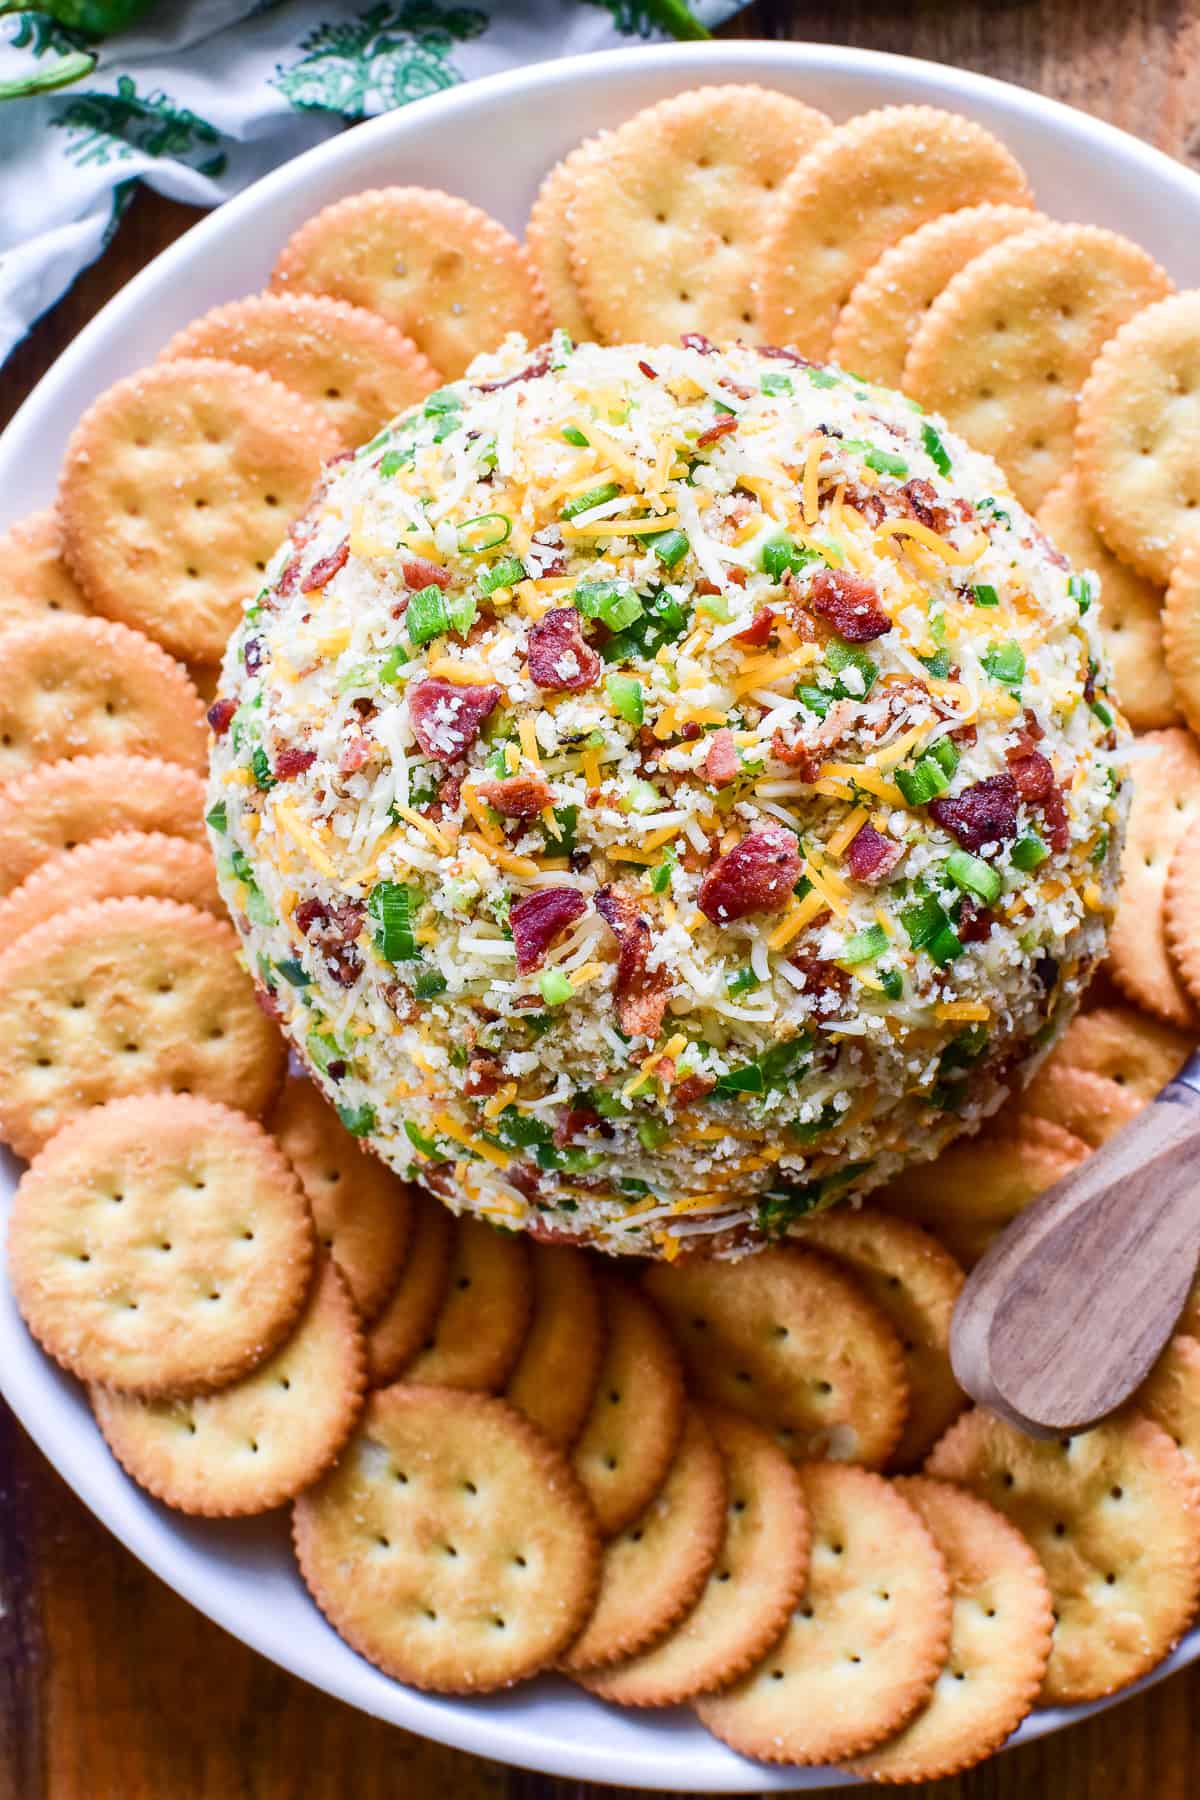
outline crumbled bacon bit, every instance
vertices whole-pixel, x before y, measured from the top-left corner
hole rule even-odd
[[[700,886],[697,903],[701,911],[715,923],[724,923],[756,912],[781,910],[787,905],[798,878],[802,860],[796,837],[782,826],[767,826],[750,833],[710,867]]]
[[[858,644],[874,641],[892,630],[892,620],[882,608],[877,590],[871,582],[842,570],[820,570],[813,579],[808,598],[809,608],[829,622],[847,642]]]
[[[647,964],[653,940],[649,923],[642,914],[637,898],[623,887],[606,886],[598,890],[595,899],[597,908],[619,942],[619,956],[615,990],[619,1028],[628,1035],[657,1036],[671,990],[671,977],[665,969],[649,970]]]
[[[493,392],[546,375],[550,371],[551,365],[548,349],[535,357],[533,361],[514,375],[492,382],[481,382],[475,384],[480,392]]]
[[[245,641],[242,652],[244,665],[248,673],[256,673],[262,665],[262,644],[260,638],[252,637]]]
[[[278,1023],[283,1023],[286,1018],[275,990],[255,983],[254,998],[261,1011],[269,1018]]]
[[[775,626],[775,615],[771,607],[763,607],[756,612],[749,625],[736,635],[735,641],[757,647],[762,647],[768,644]]]
[[[658,376],[657,371],[647,362],[643,360],[639,360],[637,366],[646,378],[650,380],[657,380]]]
[[[226,733],[237,710],[237,700],[227,697],[220,697],[211,704],[206,713],[207,722],[216,737],[222,737]]]
[[[410,715],[414,733],[423,752],[441,762],[450,763],[465,755],[477,739],[482,724],[501,700],[501,689],[496,685],[456,685],[438,678],[424,677],[409,690]]]
[[[972,747],[976,744],[978,736],[978,729],[975,724],[969,723],[955,728],[948,732],[948,736],[952,742],[961,747],[966,748]]]
[[[526,974],[539,967],[549,946],[586,911],[586,900],[576,888],[556,887],[538,890],[513,904],[509,913],[509,922],[513,935],[518,973]]]
[[[277,780],[284,781],[293,779],[308,769],[316,760],[316,751],[285,746],[276,752],[273,767],[273,772]]]
[[[690,1074],[672,1088],[672,1099],[677,1106],[686,1107],[703,1098],[715,1088],[714,1078],[699,1074]]]
[[[533,818],[553,803],[552,791],[544,778],[536,775],[514,775],[503,779],[477,783],[476,791],[487,804],[503,816],[514,818]]]
[[[341,749],[337,763],[337,773],[346,776],[359,772],[371,759],[378,749],[375,739],[363,731],[361,724],[357,724],[354,728]]]
[[[847,848],[846,861],[852,879],[874,886],[889,874],[904,854],[903,846],[879,832],[868,824],[861,827]]]
[[[901,513],[943,536],[950,528],[953,521],[947,508],[939,502],[936,490],[931,482],[923,478],[913,478],[901,487],[897,497],[901,500]]]
[[[821,996],[834,993],[841,1000],[850,990],[850,974],[834,962],[809,954],[795,954],[790,959],[792,965],[802,973],[805,979],[805,992]]]
[[[322,951],[332,979],[343,988],[352,986],[363,968],[363,960],[355,942],[361,932],[366,912],[365,903],[353,899],[332,907],[315,896],[300,903],[294,914],[296,926],[305,937]]]
[[[501,1064],[494,1058],[483,1052],[476,1050],[471,1052],[464,1080],[464,1092],[471,1097],[485,1097],[495,1093],[503,1081],[503,1070]]]
[[[994,913],[971,895],[965,895],[961,904],[955,927],[956,934],[963,943],[983,942],[989,938],[996,921]]]
[[[857,711],[855,702],[841,699],[831,706],[824,720],[800,738],[792,739],[785,736],[782,728],[777,728],[772,738],[772,754],[789,767],[795,767],[801,780],[814,783],[828,752],[846,739],[856,727]]]
[[[406,557],[401,560],[401,573],[407,587],[415,591],[434,584],[440,589],[445,590],[451,585],[452,578],[449,570],[424,558],[416,557]]]
[[[1008,841],[1016,835],[1019,791],[1011,773],[1001,773],[974,784],[955,797],[936,799],[931,802],[930,811],[934,818],[955,837],[963,848],[974,853],[988,844]]]
[[[1022,800],[1028,805],[1041,811],[1051,848],[1061,852],[1069,844],[1069,824],[1064,798],[1050,761],[1043,753],[1028,747],[1030,739],[1024,732],[1018,742],[1006,750],[1009,771]]]
[[[711,735],[705,758],[704,769],[706,780],[715,786],[725,786],[737,778],[740,766],[732,731],[723,726]]]
[[[692,349],[703,355],[713,355],[717,353],[717,346],[706,336],[700,333],[690,332],[681,335],[680,340],[682,347]]]
[[[585,1106],[567,1108],[560,1114],[554,1130],[554,1145],[562,1149],[588,1132],[598,1130],[604,1135],[606,1127],[601,1115],[593,1108]],[[611,1136],[611,1126],[606,1133]]]
[[[527,654],[530,677],[537,686],[548,691],[571,692],[593,687],[600,675],[601,660],[596,651],[584,640],[580,615],[573,607],[553,609],[534,624],[529,631]]]
[[[701,449],[736,432],[738,428],[738,418],[732,414],[723,414],[697,436],[696,448]]]
[[[302,581],[302,590],[306,593],[322,589],[346,563],[349,555],[349,537],[342,540],[333,550],[317,560]]]

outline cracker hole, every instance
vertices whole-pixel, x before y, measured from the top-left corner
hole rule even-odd
[[[473,1497],[477,1496],[478,1492],[477,1486],[469,1480],[465,1480],[463,1484],[464,1491]]]
[[[457,1558],[459,1554],[456,1547],[447,1543],[444,1547],[445,1553],[452,1558]]]
[[[1116,1573],[1109,1571],[1104,1577],[1106,1584],[1111,1586],[1116,1584],[1117,1578]]]
[[[398,1483],[402,1485],[407,1485],[408,1481],[408,1477],[405,1472],[397,1470],[395,1473],[395,1478]]]
[[[527,1560],[523,1555],[515,1554],[513,1558],[514,1565],[523,1568],[528,1567]]]
[[[249,1440],[249,1448],[252,1454],[258,1455],[259,1451],[259,1443],[255,1440]]]
[[[377,1536],[376,1540],[379,1547],[389,1550],[391,1546],[390,1541],[386,1536]]]
[[[611,1472],[616,1470],[618,1465],[616,1457],[610,1452],[604,1459],[604,1466]]]
[[[1003,1486],[1008,1489],[1012,1489],[1015,1485],[1015,1478],[1010,1471],[1005,1471],[1002,1478]]]
[[[165,1253],[170,1253],[174,1247],[169,1240],[161,1243],[160,1246],[160,1250]]]
[[[693,1329],[698,1330],[707,1330],[707,1320],[702,1317],[695,1317],[691,1322]]]
[[[89,1253],[84,1252],[79,1255],[77,1260],[81,1263],[87,1264],[91,1262],[91,1257]]]
[[[847,1660],[852,1664],[861,1664],[862,1659],[861,1656],[855,1653],[850,1653]]]
[[[200,497],[196,497],[193,502],[194,508],[198,510],[206,508],[208,504],[207,499]]]
[[[690,293],[681,290],[678,295],[679,302],[687,304],[690,300]]]
[[[279,1388],[283,1391],[290,1391],[291,1387],[290,1379],[286,1377],[280,1377],[278,1383]]]
[[[504,1619],[498,1616],[493,1618],[493,1624],[497,1629],[502,1630],[506,1629],[506,1623]]]
[[[715,1579],[720,1582],[726,1582],[731,1579],[731,1575],[730,1571],[726,1569],[718,1572]]]
[[[1056,1521],[1053,1527],[1053,1533],[1058,1538],[1062,1538],[1066,1536],[1067,1528],[1065,1523],[1061,1521]]]
[[[771,1679],[774,1681],[782,1681],[784,1678],[784,1670],[776,1668],[771,1671]]]
[[[1124,1496],[1123,1488],[1119,1485],[1114,1485],[1110,1490],[1110,1498],[1116,1501],[1122,1500]]]
[[[644,1530],[640,1528],[629,1535],[632,1542],[639,1543],[644,1540]]]
[[[734,1501],[731,1510],[738,1515],[746,1510],[747,1502],[743,1499],[738,1499]]]
[[[781,1325],[774,1326],[773,1336],[778,1340],[786,1340],[789,1335],[788,1327]]]
[[[220,1300],[221,1294],[219,1290],[215,1290],[209,1293],[208,1298],[209,1302],[216,1302]]]
[[[199,569],[190,564],[186,566],[185,572],[188,578],[196,580],[199,576]]]
[[[844,1545],[840,1543],[834,1543],[829,1546],[833,1555],[840,1556],[844,1554]]]
[[[751,1374],[744,1370],[738,1370],[735,1374],[735,1380],[739,1383],[745,1385],[750,1384],[752,1380]]]
[[[69,1001],[69,1005],[72,1010],[82,1010],[86,1005],[86,1001],[83,997],[75,996]]]
[[[123,1047],[124,1052],[130,1054],[137,1054],[140,1050],[140,1045],[135,1042],[128,1042]]]
[[[264,495],[264,503],[269,507],[277,507],[279,504],[279,498],[273,493],[268,493]],[[339,397],[339,391],[335,389],[328,390],[329,397],[334,398]]]
[[[814,1385],[816,1392],[824,1396],[832,1395],[833,1389],[832,1384],[826,1380],[819,1380]]]

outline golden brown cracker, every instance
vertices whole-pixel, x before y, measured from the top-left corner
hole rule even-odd
[[[421,1189],[412,1190],[412,1217],[405,1258],[395,1286],[371,1324],[367,1341],[370,1385],[381,1386],[394,1380],[423,1345],[442,1304],[448,1282],[455,1221],[447,1209]]]
[[[53,854],[124,831],[160,832],[205,845],[203,780],[191,771],[157,756],[95,755],[42,764],[0,787],[0,893],[8,894]]]
[[[1175,969],[1194,1007],[1200,1007],[1200,821],[1189,826],[1177,846],[1171,859],[1164,901],[1164,916],[1166,941]]]
[[[8,781],[41,764],[72,756],[112,753],[160,756],[197,770],[204,766],[205,738],[202,702],[183,668],[141,632],[101,619],[63,614],[0,635],[0,780]]]
[[[964,1489],[925,1477],[909,1477],[896,1482],[900,1493],[920,1514],[946,1562],[952,1597],[951,1635],[946,1661],[927,1704],[899,1734],[851,1766],[853,1772],[879,1783],[931,1782],[961,1772],[999,1749],[1035,1704],[1049,1658],[1053,1621],[1048,1583],[1040,1562],[1022,1535],[998,1511]]]
[[[751,1666],[781,1634],[805,1587],[809,1556],[808,1513],[799,1474],[766,1432],[741,1415],[706,1406],[702,1413],[725,1461],[728,1490],[724,1533],[713,1570],[695,1606],[665,1639],[641,1654],[581,1678],[583,1685],[603,1699],[634,1707],[665,1706],[724,1687]]]
[[[124,832],[76,846],[48,858],[0,903],[0,943],[7,943],[45,920],[69,912],[86,901],[139,896],[172,900],[196,907],[224,920],[226,913],[217,888],[212,855],[205,846],[161,833]]]
[[[682,1370],[668,1329],[644,1293],[617,1277],[607,1276],[602,1284],[607,1342],[592,1406],[571,1454],[572,1464],[590,1499],[604,1537],[612,1537],[647,1507],[666,1477],[682,1433],[685,1409]]]
[[[1093,1148],[1097,1148],[1126,1124],[1142,1109],[1143,1102],[1136,1094],[1105,1076],[1081,1069],[1059,1059],[1055,1053],[1037,1071],[1021,1097],[1020,1112],[1054,1122]]]
[[[514,1408],[490,1395],[401,1383],[371,1394],[357,1432],[331,1471],[294,1504],[294,1541],[303,1579],[330,1624],[362,1655],[395,1678],[434,1692],[485,1692],[509,1685],[553,1663],[577,1634],[591,1610],[598,1583],[599,1541],[586,1497],[564,1457]]]
[[[843,1207],[816,1214],[794,1225],[789,1234],[800,1243],[828,1254],[849,1269],[894,1328],[901,1345],[909,1388],[909,1408],[903,1432],[890,1460],[893,1467],[906,1468],[919,1462],[967,1402],[951,1370],[949,1355],[950,1322],[963,1281],[963,1271],[950,1253],[930,1234],[910,1222],[868,1207],[857,1209]]]
[[[553,327],[564,330],[577,343],[595,340],[596,333],[572,269],[569,235],[569,211],[574,198],[576,174],[602,143],[603,137],[587,140],[551,168],[541,183],[525,229],[525,247],[538,272]]]
[[[266,1122],[300,1179],[312,1209],[318,1241],[334,1259],[365,1322],[373,1320],[396,1285],[408,1248],[413,1209],[413,1189],[347,1131],[313,1082],[293,1075],[285,1081]]]
[[[904,372],[904,390],[943,417],[975,447],[996,457],[1020,502],[1035,511],[1072,466],[1079,391],[1102,347],[1133,314],[1170,291],[1170,280],[1149,255],[1131,241],[1092,225],[1050,223],[997,243],[955,276],[927,313],[910,349]]]
[[[88,1395],[106,1442],[128,1474],[165,1504],[190,1514],[224,1517],[261,1513],[284,1503],[320,1477],[334,1461],[354,1427],[366,1393],[361,1325],[346,1285],[335,1265],[327,1257],[310,1285],[304,1311],[285,1342],[248,1375],[211,1395],[146,1399],[95,1386]]]
[[[882,1206],[918,1223],[940,1240],[965,1268],[973,1266],[1003,1228],[1038,1195],[1077,1166],[1089,1154],[1089,1146],[1061,1127],[1046,1120],[1006,1111],[1003,1125],[954,1142],[932,1163],[913,1164],[873,1197]]]
[[[1054,1060],[1111,1079],[1146,1103],[1175,1076],[1195,1045],[1192,1037],[1131,1007],[1119,1005],[1101,1006],[1077,1016],[1068,1027],[1054,1053]]]
[[[342,448],[332,423],[293,391],[267,375],[228,360],[179,358],[154,364],[107,389],[84,414],[67,447],[58,498],[68,563],[96,611],[148,634],[176,656],[200,663],[218,662],[246,600],[262,586],[264,571],[292,519],[304,509],[324,463]]]
[[[530,1243],[533,1307],[529,1327],[516,1364],[508,1378],[504,1395],[554,1442],[564,1448],[574,1442],[587,1418],[596,1390],[604,1344],[604,1322],[600,1287],[589,1258],[581,1251],[565,1245]]]
[[[837,319],[831,347],[832,361],[870,381],[899,388],[910,344],[925,313],[950,281],[969,261],[1002,239],[1044,221],[1027,206],[986,204],[947,211],[894,242],[858,280]]]
[[[777,204],[782,183],[806,151],[832,131],[828,117],[788,96],[748,84],[693,89],[646,108],[602,140],[596,151],[576,168],[568,221],[572,267],[586,306],[604,342],[671,342],[690,332],[722,340],[758,335],[757,298],[762,263],[762,237]]]
[[[660,1490],[644,1511],[603,1547],[600,1585],[593,1614],[560,1663],[564,1672],[574,1676],[593,1672],[633,1655],[662,1639],[696,1602],[715,1565],[724,1532],[726,1477],[722,1456],[698,1410],[689,1407],[677,1453]]]
[[[371,439],[388,420],[434,391],[442,378],[412,341],[377,314],[325,295],[256,293],[212,310],[176,335],[162,353],[163,358],[215,358],[255,369],[277,380],[315,407],[334,428],[343,448],[354,449]]]
[[[853,1279],[823,1257],[793,1245],[779,1245],[735,1263],[697,1262],[651,1267],[643,1284],[665,1313],[679,1343],[693,1389],[707,1399],[740,1411],[772,1431],[796,1461],[825,1456],[882,1467],[898,1445],[907,1413],[908,1387],[900,1341],[886,1317]]]
[[[1162,623],[1165,662],[1179,708],[1194,733],[1200,731],[1200,533],[1199,529],[1181,548],[1172,573],[1163,606]]]
[[[64,562],[61,529],[56,509],[49,508],[17,521],[0,537],[0,630],[35,622],[58,613],[79,614],[90,612],[87,600]]]
[[[1133,1406],[1166,1431],[1179,1448],[1200,1468],[1200,1340],[1180,1330],[1171,1340],[1133,1399]]]
[[[1144,735],[1131,768],[1133,793],[1122,860],[1119,902],[1110,937],[1110,965],[1114,979],[1128,999],[1180,1030],[1196,1029],[1197,1009],[1172,958],[1166,930],[1166,896],[1173,857],[1187,834],[1200,822],[1200,747],[1186,730],[1175,728]]]
[[[314,1250],[311,1218],[299,1183],[267,1133],[244,1114],[193,1095],[155,1093],[113,1101],[68,1125],[47,1144],[21,1178],[12,1208],[8,1262],[14,1295],[29,1329],[51,1356],[83,1380],[143,1395],[198,1393],[221,1387],[257,1366],[290,1332],[305,1299]]]
[[[261,1113],[275,1091],[283,1065],[282,1041],[255,1001],[253,984],[239,962],[239,942],[231,926],[188,906],[152,898],[91,901],[26,933],[0,955],[0,1031],[7,1048],[6,1078],[0,1090],[0,1135],[20,1156],[33,1156],[66,1122],[106,1101],[157,1090],[192,1093],[253,1113]]]
[[[693,1701],[696,1713],[709,1730],[740,1753],[771,1763],[820,1764],[863,1754],[897,1731],[927,1701],[945,1659],[951,1624],[951,1601],[945,1563],[920,1515],[887,1480],[868,1470],[836,1463],[809,1463],[799,1469],[811,1520],[812,1548],[807,1591],[779,1639],[750,1671],[726,1690]]]
[[[1180,710],[1164,651],[1164,595],[1113,555],[1093,525],[1073,469],[1047,494],[1038,511],[1038,524],[1078,570],[1090,570],[1100,578],[1099,617],[1102,637],[1112,672],[1111,688],[1131,725],[1137,730],[1157,729],[1179,722]]]
[[[363,191],[328,206],[301,225],[280,252],[269,284],[275,292],[326,294],[376,312],[410,338],[447,379],[459,378],[475,355],[496,348],[507,334],[518,331],[533,345],[545,339],[551,323],[537,274],[525,250],[495,219],[461,199],[428,187],[390,187]]]
[[[1177,559],[1188,538],[1200,530],[1200,289],[1163,297],[1127,322],[1099,356],[1080,395],[1076,448],[1080,481],[1096,525],[1115,552],[1147,578],[1163,586],[1171,580]]]
[[[404,1379],[428,1385],[485,1390],[501,1390],[518,1357],[528,1327],[532,1305],[532,1284],[528,1247],[522,1237],[502,1231],[480,1219],[464,1215],[456,1220],[445,1296],[420,1349],[404,1373]]]
[[[1136,1414],[1117,1417],[1089,1431],[1062,1439],[1034,1440],[978,1407],[960,1418],[928,1459],[927,1474],[967,1485],[1000,1510],[1023,1532],[1045,1565],[1057,1620],[1042,1697],[1050,1703],[1069,1704],[1099,1698],[1128,1685],[1157,1664],[1187,1628],[1200,1595],[1200,1475],[1161,1428]]]
[[[764,339],[822,360],[830,355],[837,318],[856,286],[890,246],[945,212],[985,204],[1031,206],[1025,175],[1003,144],[970,119],[929,107],[888,107],[862,114],[825,136],[798,164],[781,189],[762,241],[759,279],[759,326]]]

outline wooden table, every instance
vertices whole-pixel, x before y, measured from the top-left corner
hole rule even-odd
[[[422,1742],[369,1720],[304,1686],[229,1638],[168,1591],[98,1525],[52,1471],[0,1404],[0,1800],[346,1800],[591,1800],[608,1791],[512,1771]],[[809,10],[798,0],[760,0],[726,29],[725,35],[819,39],[929,57],[1015,81],[1092,111],[1200,168],[1200,0],[842,0]],[[1200,1671],[1199,1666],[1116,1710],[961,1778],[920,1789],[926,1800],[1182,1800],[1200,1793]],[[143,193],[133,204],[112,246],[9,360],[0,387],[0,424],[99,306],[194,219],[193,210]]]

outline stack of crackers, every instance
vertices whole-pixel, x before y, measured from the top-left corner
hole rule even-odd
[[[842,124],[783,94],[733,85],[676,96],[574,151],[545,178],[523,245],[463,200],[414,187],[355,194],[307,221],[282,249],[269,290],[209,313],[91,407],[71,438],[57,506],[12,528],[0,547],[0,1013],[8,1054],[0,1088],[0,1135],[28,1164],[12,1207],[8,1269],[22,1313],[44,1349],[86,1384],[100,1429],[127,1472],[168,1506],[226,1517],[291,1505],[296,1559],[317,1605],[353,1647],[398,1679],[439,1692],[484,1692],[554,1669],[611,1704],[653,1709],[686,1702],[725,1743],[764,1762],[843,1764],[882,1783],[947,1776],[998,1749],[1033,1705],[1110,1695],[1151,1669],[1188,1629],[1200,1597],[1200,1290],[1132,1406],[1095,1430],[1045,1444],[966,1404],[948,1363],[949,1322],[964,1272],[1015,1213],[1140,1109],[1176,1070],[1200,1028],[1200,501],[1200,294],[1180,294],[1141,248],[1093,226],[1045,219],[1011,153],[972,121],[924,108],[890,108]],[[860,1209],[813,1216],[756,1258],[615,1272],[596,1255],[457,1218],[364,1154],[311,1084],[292,1073],[220,907],[203,825],[204,701],[227,635],[324,466],[515,330],[538,342],[552,326],[612,343],[689,335],[776,342],[905,389],[1002,462],[1014,491],[1078,566],[1098,572],[1117,691],[1140,737],[1121,908],[1094,1002],[1001,1117]]]

